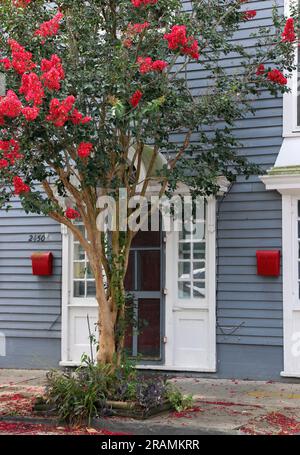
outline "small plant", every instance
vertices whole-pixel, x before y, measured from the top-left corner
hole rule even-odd
[[[173,385],[168,384],[167,397],[172,406],[177,412],[181,412],[186,410],[192,408],[194,401],[193,397],[190,393],[189,395],[184,395],[178,388]]]

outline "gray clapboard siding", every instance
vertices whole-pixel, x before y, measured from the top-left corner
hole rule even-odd
[[[61,239],[60,226],[49,218],[32,214],[26,215],[22,210],[19,202],[15,199],[9,212],[0,209],[0,332],[5,334],[7,341],[7,357],[0,357],[0,367],[44,367],[56,366],[59,358],[61,299]],[[52,277],[38,277],[32,275],[30,255],[36,251],[51,251],[54,255],[54,272]],[[45,243],[39,243],[28,242],[31,234],[50,234]],[[17,352],[21,344],[25,344],[29,350],[21,359]]]

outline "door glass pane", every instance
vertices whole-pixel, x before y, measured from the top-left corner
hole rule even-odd
[[[85,282],[83,281],[75,281],[74,284],[74,297],[85,297]]]
[[[193,299],[205,298],[206,260],[206,248],[205,235],[206,223],[204,219],[200,219],[193,222],[189,222],[185,224],[186,229],[182,232],[179,233],[178,256],[178,281],[177,286],[179,299]],[[203,209],[200,211],[205,218],[205,205],[203,202]]]
[[[138,305],[138,318],[139,324],[138,331],[139,329],[138,338],[138,355],[140,355],[144,358],[151,358],[155,359],[160,357],[160,299],[140,299]]]

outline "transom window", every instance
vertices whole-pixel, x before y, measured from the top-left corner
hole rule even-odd
[[[186,223],[183,231],[179,233],[178,250],[178,299],[201,299],[205,298],[206,278],[206,254],[205,213],[203,219],[200,219]]]

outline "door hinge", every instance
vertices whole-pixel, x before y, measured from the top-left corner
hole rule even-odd
[[[168,293],[168,289],[166,288],[164,288],[163,291],[162,291],[164,295],[167,295]]]
[[[163,338],[163,342],[165,345],[168,341],[167,337],[165,335]]]

